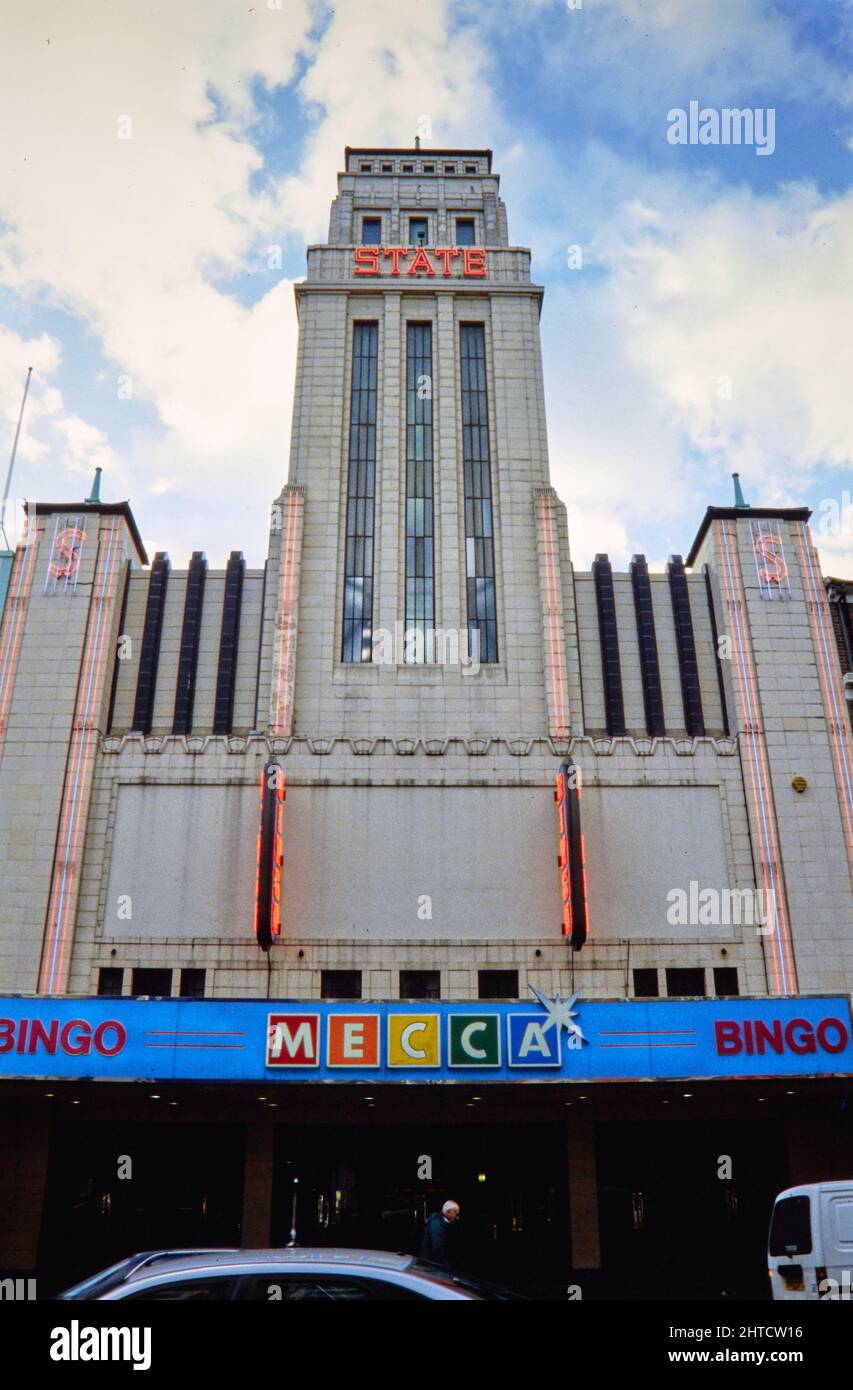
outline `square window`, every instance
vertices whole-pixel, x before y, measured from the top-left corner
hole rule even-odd
[[[203,998],[205,993],[205,979],[206,973],[204,969],[194,968],[185,968],[180,971],[180,997],[187,998]]]
[[[436,1000],[440,998],[440,971],[430,971],[402,970],[399,977],[399,995],[400,999]]]
[[[322,970],[321,975],[321,997],[325,999],[353,1000],[362,999],[362,982],[361,971],[355,970]]]
[[[410,174],[414,172],[414,165],[411,163],[404,163],[401,167],[403,173],[408,173]]]
[[[517,999],[519,995],[517,970],[479,970],[478,975],[478,999],[485,1000]]]
[[[99,968],[98,983],[98,995],[114,997],[122,995],[124,969],[112,967]]]
[[[475,164],[465,164],[465,174],[476,174],[478,171],[478,166]]]
[[[373,168],[372,163],[367,161],[362,161],[360,164],[360,172],[365,173],[371,173]]]
[[[426,174],[435,174],[435,164],[423,164],[423,172]]]
[[[172,988],[172,969],[152,968],[134,968],[132,974],[132,995],[141,995],[170,997]]]
[[[456,174],[456,168],[455,164],[445,164],[443,170],[444,174]]]
[[[635,997],[648,998],[654,998],[659,997],[659,985],[657,968],[639,968],[633,970],[633,991]]]
[[[428,219],[417,217],[409,217],[409,246],[426,246],[428,243]]]
[[[381,171],[384,173],[393,173],[393,165],[389,163],[383,163],[381,166]]]
[[[735,997],[739,995],[738,971],[736,967],[715,967],[713,972],[714,976],[714,992],[717,997]]]
[[[381,218],[375,217],[363,217],[362,222],[362,234],[361,238],[362,244],[369,245],[377,245],[381,244],[382,227],[382,222]]]
[[[666,989],[668,997],[705,997],[706,993],[704,968],[666,968]]]
[[[475,223],[473,219],[467,219],[457,218],[456,223],[456,246],[471,246],[475,245]]]

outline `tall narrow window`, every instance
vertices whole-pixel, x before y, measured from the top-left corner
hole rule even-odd
[[[485,330],[483,324],[462,324],[460,328],[461,352],[461,390],[465,509],[466,563],[469,658],[476,658],[475,642],[479,639],[479,661],[492,663],[498,660],[494,557],[485,353]]]
[[[417,662],[433,662],[434,656],[433,430],[432,423],[432,329],[429,323],[410,322],[407,326],[407,398],[406,529],[406,651],[408,659]]]
[[[354,330],[348,476],[344,589],[342,657],[343,662],[370,662],[372,656],[373,562],[377,391],[378,324],[374,323],[355,323]]]
[[[413,217],[409,219],[409,246],[426,246],[428,243],[428,219]]]

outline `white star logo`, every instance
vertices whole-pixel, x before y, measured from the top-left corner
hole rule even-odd
[[[543,1033],[547,1031],[552,1025],[557,1027],[558,1031],[563,1027],[571,1035],[578,1037],[582,1042],[586,1041],[580,1027],[573,1019],[576,1011],[574,1007],[578,998],[577,992],[564,1002],[558,992],[552,1000],[535,986],[531,984],[530,989],[537,999],[547,1014],[547,1020],[543,1026]]]

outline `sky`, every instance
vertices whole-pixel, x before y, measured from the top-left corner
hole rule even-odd
[[[5,474],[28,365],[34,368],[12,489],[14,499],[82,500],[101,465],[105,500],[129,499],[149,553],[166,549],[177,567],[200,549],[216,569],[238,548],[255,567],[265,558],[270,504],[287,478],[297,328],[292,283],[305,274],[305,245],[325,238],[345,145],[411,146],[416,131],[432,131],[422,147],[492,147],[513,244],[532,247],[534,281],[545,286],[542,337],[552,481],[568,507],[572,558],[583,569],[602,551],[621,569],[638,552],[655,568],[689,548],[707,504],[730,504],[735,470],[751,505],[810,505],[824,573],[853,578],[853,79],[853,0],[420,0],[414,7],[395,0],[145,0],[4,0],[0,31],[0,480]],[[675,143],[677,112],[750,110],[761,137],[749,144]]]

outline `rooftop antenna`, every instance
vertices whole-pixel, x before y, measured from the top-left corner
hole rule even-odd
[[[5,526],[6,510],[11,488],[12,476],[21,427],[33,367],[29,366],[27,373],[20,410],[13,442],[0,511],[0,527],[7,550],[10,548]]]
[[[414,148],[419,151],[421,147],[420,140],[420,136],[416,134],[414,144]]]
[[[734,483],[735,504],[735,508],[740,509],[749,509],[749,505],[745,502],[740,482],[740,474],[736,472],[731,475]]]
[[[85,499],[85,504],[96,504],[100,502],[100,488],[102,469],[99,465],[95,469],[95,473],[92,485],[91,495]]]

